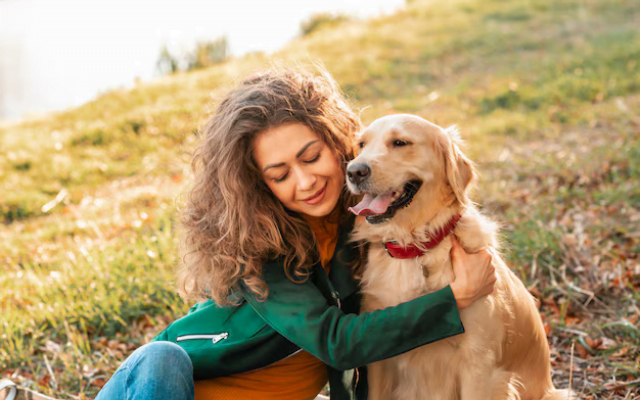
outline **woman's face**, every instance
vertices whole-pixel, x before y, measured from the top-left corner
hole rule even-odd
[[[312,216],[320,217],[328,215],[333,210],[337,203],[344,185],[344,174],[336,156],[327,145],[323,143],[319,136],[304,124],[292,123],[273,128],[263,132],[256,136],[254,140],[253,156],[262,173],[263,179],[276,197],[290,210]]]

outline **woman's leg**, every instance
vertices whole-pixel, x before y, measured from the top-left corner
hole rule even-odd
[[[95,400],[148,400],[161,399],[192,400],[194,396],[193,369],[190,358],[182,348],[172,342],[152,342],[137,349],[128,357],[98,394]]]

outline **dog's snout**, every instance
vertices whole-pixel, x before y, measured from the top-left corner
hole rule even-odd
[[[350,165],[347,169],[347,176],[349,180],[352,184],[356,184],[356,185],[361,183],[368,178],[371,174],[371,170],[368,164],[364,163],[357,163]]]

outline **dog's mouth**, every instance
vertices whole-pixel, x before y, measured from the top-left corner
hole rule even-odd
[[[392,218],[398,210],[408,206],[412,202],[413,198],[422,185],[422,181],[418,180],[410,180],[404,184],[401,189],[380,194],[376,194],[366,193],[360,203],[348,209],[353,213],[360,216],[365,216],[367,221],[372,224],[378,224],[386,221]]]

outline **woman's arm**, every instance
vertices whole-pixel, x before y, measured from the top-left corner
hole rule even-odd
[[[281,266],[277,264],[264,266],[264,277],[270,291],[267,301],[260,301],[245,291],[245,297],[254,310],[275,330],[290,341],[313,354],[334,368],[344,370],[392,357],[420,346],[465,332],[458,313],[459,304],[466,307],[480,297],[491,292],[495,278],[489,254],[485,251],[468,256],[459,246],[453,256],[456,279],[452,284],[436,292],[424,295],[411,301],[384,309],[360,314],[346,314],[336,306],[330,305],[317,287],[309,280],[303,283],[294,283],[287,279]],[[456,290],[462,298],[457,300],[452,289]]]
[[[285,277],[281,267],[274,265],[272,269],[265,265],[265,279],[270,289],[268,300],[260,301],[246,292],[245,297],[254,310],[275,330],[290,341],[319,358],[328,365],[341,370],[349,369],[391,357],[425,344],[465,332],[459,317],[456,301],[449,286],[437,292],[425,295],[397,306],[360,314],[346,314],[336,306],[330,305],[317,287],[309,280],[303,283],[294,283]]]

